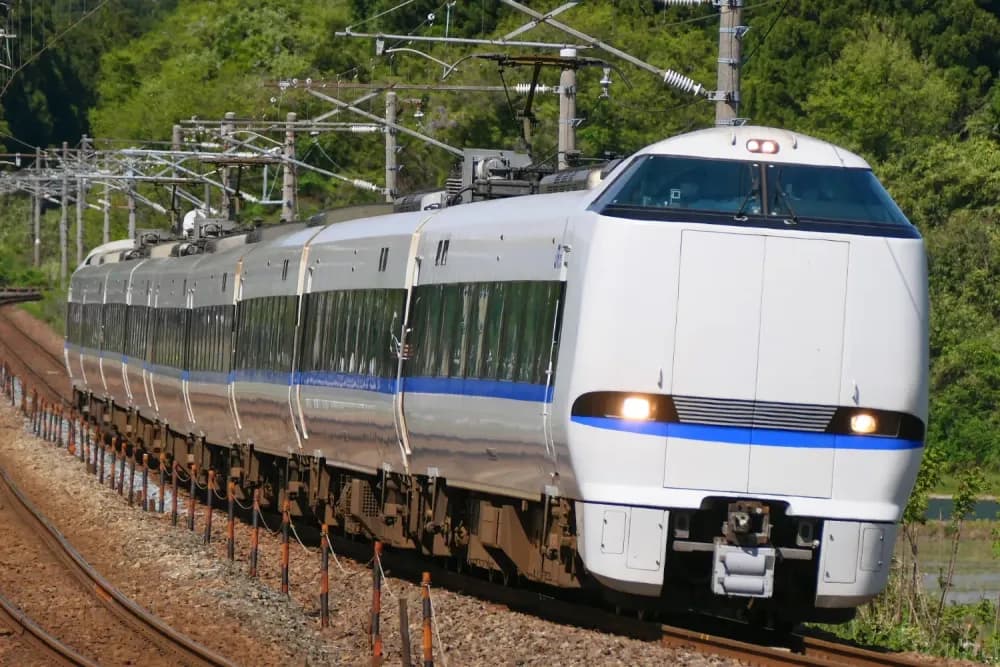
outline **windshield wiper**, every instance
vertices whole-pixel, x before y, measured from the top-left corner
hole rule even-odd
[[[747,222],[746,210],[747,206],[756,195],[760,202],[760,181],[757,177],[757,164],[752,166],[754,170],[750,177],[751,181],[750,188],[739,207],[733,215],[733,219],[737,222]]]
[[[790,215],[790,218],[784,218],[784,222],[787,224],[798,224],[799,219],[791,203],[791,199],[784,190],[781,183],[781,177],[780,170],[778,170],[775,180],[775,190],[776,196],[775,203],[778,204],[778,195],[783,202],[785,207]]]
[[[740,206],[734,215],[734,220],[740,222],[744,222],[748,220],[745,210],[753,198],[760,195],[759,183],[755,177],[755,181],[747,194],[743,200]]]

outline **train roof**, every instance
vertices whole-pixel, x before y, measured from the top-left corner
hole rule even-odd
[[[748,125],[732,127],[717,127],[687,133],[666,139],[643,148],[636,155],[644,154],[685,156],[706,158],[755,160],[769,162],[870,169],[869,164],[860,156],[828,142],[784,129],[761,126]],[[755,139],[760,145],[768,141],[774,142],[777,148],[775,153],[754,152],[750,150]]]

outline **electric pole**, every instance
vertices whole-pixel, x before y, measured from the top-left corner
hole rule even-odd
[[[560,57],[567,59],[567,64],[562,69],[560,76],[560,89],[559,93],[560,107],[558,142],[558,170],[569,168],[569,155],[575,152],[575,138],[576,106],[575,102],[576,92],[576,70],[575,61],[577,53],[576,49],[570,48],[560,49]]]
[[[104,186],[103,219],[103,226],[102,241],[105,245],[110,241],[110,212],[111,200],[110,185],[106,182]]]
[[[228,164],[221,167],[222,190],[226,201],[226,219],[235,221],[236,217],[237,196],[230,193],[231,183],[231,168]],[[224,152],[228,152],[232,147],[231,136],[234,131],[234,121],[236,116],[235,112],[226,112],[224,115],[224,121],[220,128],[221,140]]]
[[[171,217],[171,231],[179,237],[183,233],[178,202],[177,190],[178,186],[175,183],[172,187],[170,215]],[[181,149],[182,137],[182,127],[178,124],[174,124],[172,130],[172,137],[171,146],[173,151],[179,153]],[[179,170],[175,166],[172,172],[174,179],[180,176]]]
[[[39,146],[36,150],[35,169],[37,187],[35,191],[33,211],[33,264],[36,269],[40,266],[40,232],[41,204],[44,191],[44,187],[41,181],[41,150]]]
[[[398,169],[396,132],[393,126],[396,124],[397,112],[397,93],[393,91],[388,91],[385,97],[385,117],[386,125],[384,129],[385,137],[385,196],[386,202],[393,203],[397,190],[397,179]]]
[[[83,222],[83,212],[85,204],[86,190],[86,182],[82,176],[78,176],[76,180],[77,191],[76,208],[76,245],[77,253],[76,264],[79,265],[83,260],[84,241]],[[82,161],[87,159],[88,149],[88,139],[85,134],[81,139],[81,146],[79,156]]]
[[[135,240],[136,224],[136,202],[135,193],[136,181],[132,178],[134,173],[132,167],[129,168],[128,191],[128,238]]]
[[[59,230],[60,238],[61,261],[60,266],[60,285],[65,287],[68,270],[67,245],[68,211],[67,205],[68,195],[68,142],[64,141],[62,145],[62,168],[61,191],[61,213]]]
[[[76,243],[77,257],[76,262],[78,266],[83,260],[83,248],[84,244],[83,223],[83,210],[85,202],[85,191],[86,185],[83,177],[78,177],[76,182],[77,188],[76,211]]]
[[[724,126],[738,123],[740,98],[740,79],[742,38],[748,28],[742,24],[743,0],[722,0],[720,6],[720,24],[717,90],[714,96],[716,104],[716,125]]]
[[[295,177],[293,160],[295,159],[295,124],[297,117],[296,113],[288,112],[286,119],[286,133],[283,154],[285,159],[283,167],[282,208],[281,219],[287,222],[294,221],[296,208]]]

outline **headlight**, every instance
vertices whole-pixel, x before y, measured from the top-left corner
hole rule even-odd
[[[628,397],[623,400],[621,414],[623,418],[633,420],[648,420],[651,415],[651,406],[648,399],[639,397]]]
[[[875,432],[878,427],[878,422],[875,416],[867,413],[859,413],[854,415],[850,419],[850,427],[852,432],[862,434],[869,434]]]

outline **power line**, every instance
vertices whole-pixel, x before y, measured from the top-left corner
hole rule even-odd
[[[768,36],[779,20],[783,17],[788,4],[788,0],[784,0],[775,17],[764,33],[761,39],[747,57],[743,61],[744,66],[751,59],[764,44]]]
[[[0,91],[0,99],[5,94],[18,73],[38,58],[54,44],[60,40],[67,34],[95,13],[108,4],[109,0],[101,0],[97,5],[85,13],[78,19],[65,28],[26,60],[13,70],[4,85]]]
[[[0,136],[10,139],[34,151],[37,147],[22,140],[17,137],[7,133],[0,132]]]

